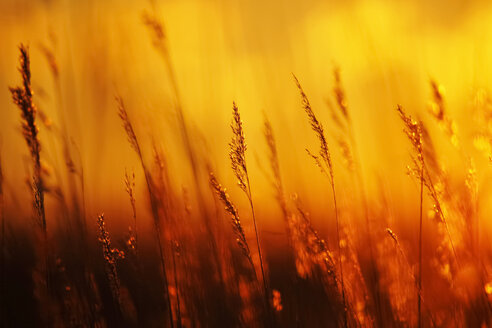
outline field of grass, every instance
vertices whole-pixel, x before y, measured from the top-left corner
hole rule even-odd
[[[7,1],[0,5],[2,23],[0,65],[0,281],[0,327],[488,327],[492,325],[492,251],[491,234],[492,122],[492,98],[487,91],[492,80],[492,65],[488,63],[492,33],[492,7],[485,5],[432,4],[415,6],[376,0],[328,4],[284,4],[274,1],[260,8],[217,1],[149,1],[137,5],[129,2]]]

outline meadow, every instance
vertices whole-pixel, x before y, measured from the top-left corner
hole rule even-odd
[[[492,178],[492,68],[488,60],[492,52],[492,7],[485,3],[468,4],[449,3],[409,4],[377,0],[327,3],[284,4],[274,0],[258,10],[256,1],[246,4],[217,1],[150,1],[137,4],[126,1],[6,1],[1,2],[0,110],[0,327],[488,327],[492,325],[492,298],[491,189],[487,182]]]

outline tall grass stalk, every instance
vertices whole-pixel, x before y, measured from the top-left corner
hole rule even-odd
[[[179,127],[189,162],[191,166],[193,176],[196,186],[194,189],[201,216],[205,224],[206,231],[208,235],[213,257],[221,285],[225,287],[217,243],[212,228],[210,215],[202,193],[202,178],[200,174],[200,170],[199,163],[195,149],[193,147],[191,135],[185,115],[182,103],[180,91],[169,47],[164,24],[156,14],[155,4],[153,2],[152,7],[152,13],[144,12],[142,16],[144,25],[146,25],[152,38],[152,42],[154,47],[163,59],[174,98]]]
[[[403,111],[402,107],[398,105],[397,110],[405,126],[404,130],[414,149],[417,159],[414,161],[419,171],[418,175],[420,184],[419,220],[419,238],[418,236],[419,244],[419,259],[418,257],[419,265],[419,273],[417,282],[418,292],[418,327],[422,327],[422,315],[421,311],[422,293],[422,273],[423,261],[422,256],[423,240],[422,236],[423,214],[423,203],[424,177],[424,171],[425,167],[423,145],[423,140],[422,127],[420,123],[415,121]]]
[[[170,324],[171,328],[174,328],[174,322],[171,302],[169,292],[169,280],[167,274],[161,232],[159,209],[159,201],[156,197],[155,184],[151,175],[144,161],[140,145],[127,112],[122,98],[117,96],[116,100],[118,108],[118,114],[122,121],[124,129],[131,147],[136,153],[143,170],[149,195],[150,202],[153,219],[155,236],[158,244],[161,267],[163,274],[165,293],[165,300],[167,304],[169,315]]]
[[[73,209],[72,215],[81,232],[82,243],[85,248],[87,244],[87,226],[85,216],[81,216],[82,210],[78,194],[76,177],[78,173],[72,155],[72,146],[70,142],[70,136],[68,130],[69,125],[66,116],[66,110],[63,102],[62,81],[61,83],[60,69],[55,52],[56,41],[52,35],[52,42],[53,48],[44,45],[40,45],[40,49],[44,56],[48,64],[52,76],[57,110],[59,122],[59,129],[62,145],[62,152],[65,162],[66,176],[68,183],[68,187],[69,195]]]
[[[308,154],[314,159],[316,164],[329,179],[332,192],[334,207],[336,226],[337,246],[339,261],[340,279],[342,299],[344,308],[344,326],[348,328],[348,320],[347,307],[344,282],[342,257],[341,244],[340,246],[341,238],[339,216],[336,193],[333,166],[331,157],[323,126],[322,125],[317,118],[305,93],[296,76],[293,74],[294,81],[300,93],[302,101],[302,105],[308,117],[308,119],[312,129],[315,133],[320,143],[320,147],[318,155],[313,154],[307,150]]]
[[[268,312],[270,312],[270,308],[269,295],[266,277],[264,271],[264,266],[256,218],[252,196],[250,181],[246,163],[246,153],[247,147],[244,134],[243,125],[237,105],[233,101],[233,119],[231,125],[231,127],[233,134],[231,142],[229,143],[230,147],[229,157],[230,157],[232,169],[237,179],[239,187],[241,188],[246,195],[249,203],[252,214],[255,236],[258,252],[263,285]]]
[[[354,131],[353,121],[351,117],[346,94],[342,84],[340,69],[337,66],[333,71],[334,82],[333,93],[338,108],[345,123],[349,142],[352,148],[353,163],[355,175],[360,192],[360,196],[362,200],[364,215],[366,232],[368,240],[369,255],[371,264],[370,271],[370,276],[372,280],[370,284],[373,288],[377,318],[379,323],[382,324],[381,301],[380,292],[378,287],[379,281],[378,282],[377,268],[374,253],[373,233],[369,216],[369,209],[366,190],[365,182],[363,178],[362,168],[355,136]]]
[[[50,290],[50,266],[48,244],[48,236],[45,210],[44,191],[40,153],[41,149],[36,121],[36,115],[37,109],[33,102],[33,93],[31,85],[31,74],[30,65],[29,48],[22,44],[19,46],[20,56],[19,58],[20,62],[19,72],[21,73],[22,85],[17,87],[10,87],[13,101],[21,111],[22,133],[29,149],[33,165],[33,181],[31,185],[34,197],[34,206],[36,210],[38,223],[42,231],[43,239],[43,243],[42,248],[44,253],[45,263],[45,282],[48,293]]]

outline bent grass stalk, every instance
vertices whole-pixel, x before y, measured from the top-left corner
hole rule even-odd
[[[343,272],[342,253],[340,243],[340,227],[336,194],[332,160],[322,125],[318,120],[302,87],[296,76],[293,74],[294,81],[300,93],[302,101],[302,105],[308,117],[308,119],[312,129],[315,133],[320,143],[319,155],[315,155],[307,150],[307,153],[314,159],[316,164],[329,179],[332,191],[335,215],[338,252],[339,262],[340,278],[342,298],[344,309],[344,326],[348,328],[347,308]]]
[[[297,199],[296,203],[296,207],[298,212],[307,228],[308,231],[313,238],[315,243],[323,255],[323,262],[325,266],[325,270],[326,270],[328,274],[333,280],[337,289],[338,289],[339,280],[338,280],[335,269],[336,265],[332,257],[326,244],[325,240],[320,237],[318,232],[313,226],[308,214],[303,210],[299,201]]]
[[[258,251],[260,266],[267,308],[270,313],[269,294],[264,269],[263,259],[260,242],[253,202],[249,176],[246,163],[246,153],[247,147],[243,127],[243,123],[240,116],[239,110],[235,102],[233,102],[233,119],[231,124],[231,128],[233,133],[232,139],[229,144],[230,148],[229,156],[231,161],[231,167],[237,179],[238,184],[241,189],[246,195],[248,199],[252,214],[257,247]]]
[[[55,53],[55,42],[52,38],[52,48],[42,44],[38,45],[45,58],[50,69],[53,81],[59,122],[60,122],[58,130],[62,144],[62,153],[65,159],[67,178],[70,196],[77,225],[78,225],[82,232],[83,245],[86,245],[87,233],[87,229],[85,217],[80,217],[81,209],[81,205],[77,194],[76,179],[77,171],[73,160],[71,143],[69,141],[69,135],[65,109],[63,104],[62,89],[62,85],[60,75],[60,68]]]
[[[251,266],[253,272],[256,278],[256,273],[251,254],[250,250],[240,219],[239,214],[235,206],[232,202],[224,187],[219,183],[215,176],[213,172],[211,172],[209,178],[210,185],[217,195],[225,207],[225,209],[231,216],[231,223],[234,233],[236,237],[236,241],[241,250]]]
[[[158,199],[156,199],[156,193],[154,190],[155,186],[151,175],[144,162],[142,152],[132,125],[127,113],[126,108],[121,97],[117,96],[116,100],[118,107],[118,114],[122,121],[130,145],[137,155],[141,164],[144,174],[148,190],[154,226],[155,233],[158,244],[160,257],[161,267],[163,274],[166,301],[168,308],[170,323],[171,328],[174,328],[174,322],[171,302],[169,292],[168,278],[167,274],[161,235]]]
[[[180,91],[178,84],[177,77],[170,52],[164,24],[155,13],[155,7],[153,6],[153,12],[151,13],[144,11],[142,16],[143,24],[147,27],[152,39],[153,46],[162,57],[163,59],[174,97],[178,123],[188,158],[192,169],[193,177],[197,187],[194,189],[196,198],[198,202],[199,210],[203,217],[206,229],[210,239],[214,259],[220,279],[221,284],[224,285],[224,280],[221,267],[217,245],[212,229],[210,216],[202,194],[202,178],[200,175],[200,168],[198,164],[197,155],[192,143],[192,135],[190,132],[183,108]]]

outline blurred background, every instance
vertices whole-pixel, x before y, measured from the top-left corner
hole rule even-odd
[[[427,111],[432,94],[429,81],[434,78],[443,88],[448,113],[455,121],[462,148],[458,151],[437,128],[432,135],[444,169],[464,178],[470,157],[474,157],[483,200],[489,197],[486,182],[490,176],[489,159],[472,146],[477,127],[473,113],[478,94],[484,95],[492,81],[492,7],[488,1],[277,1],[136,1],[2,0],[0,5],[0,145],[7,185],[7,208],[29,195],[25,183],[29,166],[27,148],[21,135],[19,110],[12,103],[8,87],[19,84],[18,61],[18,44],[23,43],[30,46],[34,99],[48,124],[39,124],[42,146],[42,157],[48,172],[63,163],[60,144],[49,130],[49,126],[64,126],[79,154],[73,155],[84,170],[86,213],[90,218],[103,211],[112,219],[130,210],[123,182],[125,169],[136,171],[139,210],[147,211],[142,172],[135,154],[129,146],[118,116],[114,96],[119,93],[124,99],[138,136],[146,146],[144,152],[150,162],[152,139],[165,149],[173,182],[178,190],[190,189],[194,183],[180,136],[172,88],[162,56],[152,45],[152,38],[143,21],[143,12],[154,13],[165,25],[165,36],[181,97],[185,118],[191,130],[194,147],[206,156],[238,203],[245,206],[246,200],[235,187],[228,157],[232,100],[238,104],[245,126],[253,193],[258,201],[261,221],[268,224],[273,205],[271,188],[260,167],[268,165],[262,127],[264,114],[271,120],[277,139],[281,168],[288,192],[300,194],[309,208],[322,212],[332,210],[328,185],[304,149],[316,149],[317,141],[306,119],[292,75],[297,76],[327,132],[334,159],[335,173],[342,206],[350,206],[350,177],[347,173],[326,101],[333,101],[334,67],[339,68],[353,123],[361,166],[369,198],[376,198],[384,189],[401,213],[417,214],[418,184],[405,174],[411,149],[395,109],[399,103],[413,116],[435,125]],[[53,55],[57,65],[59,83],[54,79],[46,49]],[[29,215],[30,207],[19,207]]]

